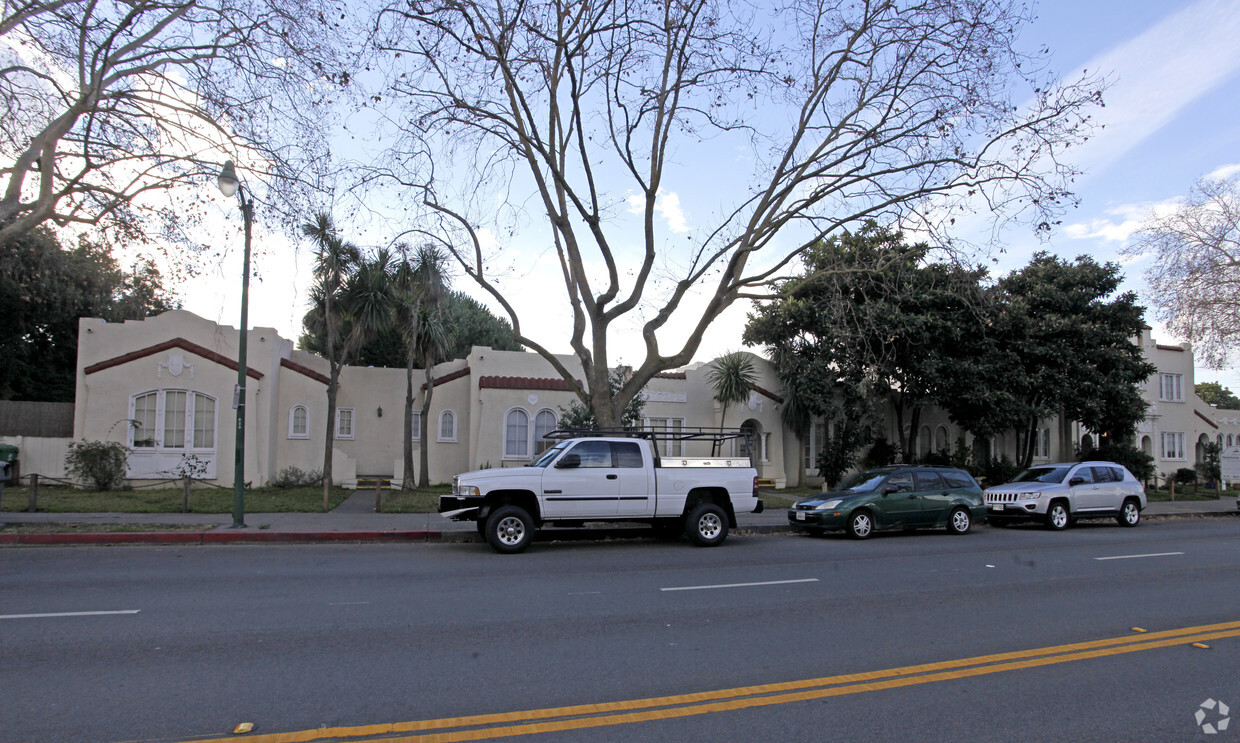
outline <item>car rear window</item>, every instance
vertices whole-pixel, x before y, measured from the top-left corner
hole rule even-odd
[[[927,471],[916,471],[914,474],[915,490],[919,491],[936,490],[941,489],[943,485],[938,473]]]

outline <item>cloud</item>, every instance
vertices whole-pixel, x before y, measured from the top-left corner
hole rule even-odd
[[[1236,12],[1234,0],[1201,0],[1165,18],[1136,37],[1091,60],[1085,69],[1114,75],[1118,81],[1105,95],[1106,106],[1095,119],[1106,128],[1076,151],[1078,163],[1095,172],[1104,170],[1148,137],[1178,117],[1181,110],[1240,71],[1240,13]]]
[[[1068,224],[1063,229],[1063,234],[1069,238],[1080,240],[1088,239],[1101,240],[1105,242],[1124,243],[1139,230],[1150,217],[1164,215],[1175,209],[1182,202],[1182,196],[1158,202],[1140,202],[1113,206],[1102,212],[1105,216],[1080,223]]]
[[[1240,164],[1228,164],[1220,167],[1206,175],[1206,179],[1211,180],[1224,180],[1229,179],[1233,176],[1240,174]]]
[[[668,229],[677,234],[684,234],[689,232],[687,221],[681,208],[679,196],[676,192],[668,192],[660,189],[656,196],[655,210],[666,222]],[[630,195],[628,199],[629,207],[628,211],[632,214],[642,214],[645,205],[643,197],[639,195]]]

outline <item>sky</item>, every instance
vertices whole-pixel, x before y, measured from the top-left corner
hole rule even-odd
[[[1142,295],[1148,260],[1121,252],[1148,213],[1173,208],[1199,177],[1240,173],[1240,3],[1231,0],[1045,0],[1037,5],[1037,19],[1023,31],[1019,44],[1029,51],[1045,45],[1052,51],[1051,68],[1068,78],[1084,69],[1104,73],[1114,81],[1094,119],[1104,126],[1069,158],[1086,173],[1074,185],[1080,204],[1065,215],[1062,226],[1043,242],[1026,229],[1009,229],[1002,234],[1003,252],[995,254],[992,275],[1001,275],[1025,265],[1036,250],[1046,250],[1067,259],[1082,255],[1123,264],[1126,289]],[[292,244],[279,235],[258,229],[255,238],[258,256],[250,296],[250,325],[276,328],[284,338],[297,339],[311,281],[310,246]],[[209,265],[192,284],[176,287],[186,309],[219,323],[236,326],[239,316],[240,230],[229,230],[223,239],[237,243],[219,264]],[[547,281],[559,285],[558,266],[546,251],[520,267],[510,284],[513,299],[526,317],[545,316]],[[694,226],[695,196],[710,189],[691,183],[675,183],[662,196],[659,213],[671,235]],[[694,361],[707,361],[739,346],[747,305],[738,303],[711,326]],[[612,363],[639,363],[642,355],[635,333],[620,333],[613,341]],[[1197,367],[1196,382],[1217,381],[1240,392],[1240,369],[1211,370]],[[1159,343],[1180,342],[1154,320],[1152,309],[1146,316]],[[221,209],[234,223],[239,220],[235,203],[220,201]],[[567,342],[561,347],[548,343],[554,352],[568,352]]]

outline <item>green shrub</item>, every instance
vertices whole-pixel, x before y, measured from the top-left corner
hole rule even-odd
[[[1195,484],[1197,481],[1197,473],[1195,469],[1186,467],[1177,469],[1173,476],[1173,480],[1176,484],[1185,485]]]
[[[979,476],[989,485],[997,485],[1011,482],[1020,471],[1020,468],[1005,455],[1000,458],[993,458],[988,462],[980,466]]]
[[[65,462],[66,470],[71,477],[83,485],[92,486],[94,490],[105,491],[118,489],[124,486],[128,448],[118,442],[94,441],[70,442]]]
[[[866,469],[871,468],[885,466],[895,463],[899,454],[899,448],[886,440],[885,438],[877,438],[864,457],[863,464]]]
[[[321,483],[323,476],[321,470],[304,471],[295,466],[288,466],[279,471],[268,483],[268,487],[279,489],[289,489],[309,486]]]

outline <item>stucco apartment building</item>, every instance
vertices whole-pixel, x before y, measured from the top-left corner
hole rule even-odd
[[[225,483],[233,481],[237,331],[183,311],[172,311],[140,321],[110,323],[97,319],[81,319],[74,426],[75,439],[121,441],[130,448],[129,473],[133,479],[164,479],[191,461],[200,476]],[[428,441],[415,440],[415,447],[429,446],[429,480],[440,483],[469,468],[521,466],[549,445],[541,436],[557,426],[562,411],[576,398],[567,385],[538,354],[474,347],[468,357],[436,366]],[[324,450],[328,362],[301,350],[270,327],[249,330],[245,480],[262,486],[283,468],[320,469]],[[1137,435],[1141,447],[1154,456],[1160,473],[1194,465],[1204,443],[1215,439],[1229,447],[1240,447],[1240,412],[1212,410],[1195,396],[1192,357],[1189,347],[1156,345],[1147,329],[1139,342],[1159,370],[1144,390],[1151,408]],[[342,373],[335,427],[333,475],[342,485],[353,486],[360,475],[402,478],[403,411],[406,385],[404,368],[346,367]],[[758,377],[746,402],[729,407],[723,425],[748,427],[756,434],[753,457],[761,475],[780,486],[798,481],[798,469],[816,482],[813,457],[830,424],[819,420],[803,441],[781,424],[782,390],[771,364],[755,356]],[[699,364],[654,378],[646,389],[645,426],[656,428],[721,425],[721,410],[706,379],[710,364]],[[1039,434],[1037,460],[1070,459],[1074,447],[1091,434],[1076,424],[1051,420]],[[924,411],[917,444],[921,454],[954,446],[963,433],[940,410]],[[1015,435],[986,442],[993,453],[1015,457]],[[416,409],[425,395],[422,371],[415,371]],[[692,455],[670,442],[664,456]],[[563,357],[566,367],[580,369],[574,357]]]

